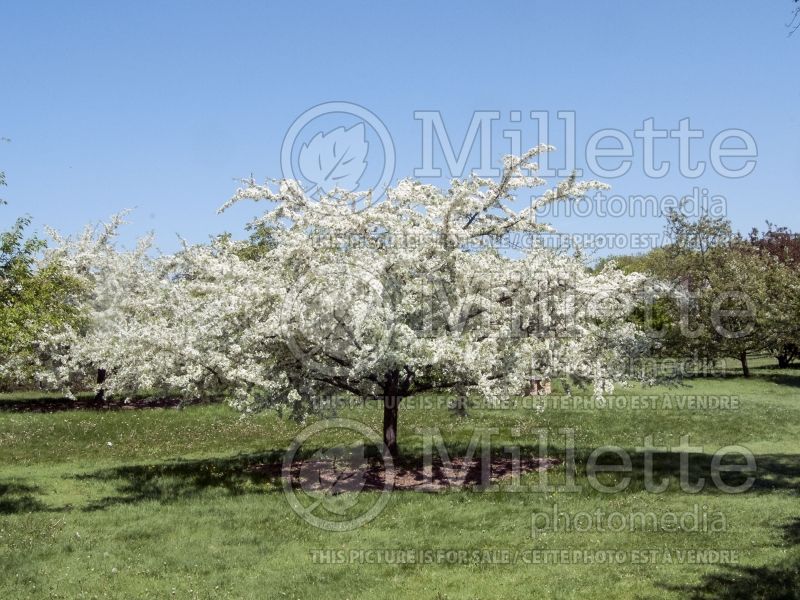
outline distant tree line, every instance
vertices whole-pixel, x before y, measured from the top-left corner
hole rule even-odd
[[[744,377],[750,375],[749,358],[755,353],[767,353],[776,358],[778,367],[785,368],[800,356],[800,236],[787,228],[768,223],[764,232],[754,229],[746,236],[732,231],[730,220],[704,215],[694,220],[677,211],[668,214],[666,230],[668,244],[640,255],[618,256],[611,258],[625,271],[647,273],[669,284],[673,292],[641,306],[634,317],[652,334],[656,356],[693,359],[710,363],[730,356],[739,360]]]

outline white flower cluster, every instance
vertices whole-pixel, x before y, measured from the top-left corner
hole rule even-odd
[[[546,377],[568,377],[593,383],[598,396],[609,391],[644,347],[644,336],[626,319],[645,283],[640,275],[625,275],[611,264],[596,275],[578,258],[534,244],[523,252],[503,252],[496,242],[511,233],[537,235],[550,227],[536,222],[536,211],[549,202],[574,199],[603,184],[565,180],[521,208],[517,191],[547,184],[535,175],[534,156],[550,148],[542,146],[520,157],[507,157],[499,181],[475,177],[453,181],[446,191],[411,180],[402,181],[379,202],[369,193],[334,192],[317,201],[307,196],[295,181],[281,181],[260,185],[248,180],[224,208],[241,199],[264,200],[271,206],[250,226],[269,233],[270,244],[259,254],[247,254],[247,244],[222,237],[204,245],[186,245],[174,255],[153,257],[149,239],[130,252],[119,251],[113,242],[121,217],[100,230],[88,229],[76,239],[56,237],[57,245],[43,260],[57,261],[84,284],[76,298],[86,316],[85,328],[51,333],[42,343],[41,379],[51,386],[89,385],[96,368],[107,369],[109,393],[160,390],[191,396],[222,392],[243,410],[283,405],[300,414],[322,395],[345,391],[364,397],[402,396],[439,390],[479,394],[490,402],[524,390],[533,372]]]

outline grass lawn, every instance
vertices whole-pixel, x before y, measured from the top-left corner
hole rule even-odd
[[[380,516],[354,531],[335,532],[314,528],[292,511],[276,478],[250,466],[279,459],[302,426],[271,412],[244,419],[223,404],[124,410],[61,410],[38,412],[20,410],[20,401],[38,402],[33,396],[0,397],[0,598],[421,598],[798,598],[800,587],[800,370],[780,371],[757,365],[750,380],[734,376],[686,380],[681,386],[627,390],[628,397],[732,396],[736,405],[729,409],[654,406],[594,408],[556,407],[541,411],[529,408],[471,409],[467,418],[454,417],[446,408],[400,407],[400,445],[409,460],[421,454],[423,429],[438,426],[452,456],[464,452],[475,428],[498,428],[493,445],[521,445],[526,453],[535,447],[540,428],[549,431],[550,456],[564,458],[564,428],[574,428],[579,492],[531,490],[543,476],[533,472],[522,476],[523,491],[465,489],[435,493],[393,492]],[[573,516],[602,512],[686,515],[695,511],[725,522],[722,531],[665,528],[646,523],[633,527],[565,526],[532,532],[534,514],[552,514],[554,509]],[[677,447],[685,434],[703,451],[690,463],[692,475],[709,479],[703,491],[691,494],[680,489],[678,453],[660,453],[655,460],[656,479],[669,478],[669,488],[661,494],[644,490],[641,445],[648,434],[656,446]],[[728,445],[744,445],[756,456],[757,469],[753,486],[743,494],[724,494],[709,481],[711,454]],[[588,486],[585,469],[588,454],[605,444],[623,447],[633,456],[633,477],[626,490],[611,495]],[[483,551],[479,560],[436,559],[429,564],[375,563],[360,551],[415,550],[433,557],[437,551]],[[343,409],[339,414],[381,429],[379,406]],[[564,463],[545,473],[550,486],[566,482]],[[547,551],[563,551],[572,559],[542,563]],[[615,552],[614,564],[590,564],[605,552]],[[340,551],[345,561],[328,560],[319,551]],[[625,473],[604,474],[602,482],[621,481]],[[722,565],[712,552],[731,558]]]

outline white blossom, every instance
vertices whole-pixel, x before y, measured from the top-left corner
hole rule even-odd
[[[551,229],[536,219],[536,212],[550,202],[569,201],[606,186],[598,182],[561,181],[525,206],[517,191],[546,185],[531,159],[550,148],[543,145],[520,157],[507,157],[499,180],[472,177],[454,181],[444,190],[412,180],[401,181],[380,201],[368,192],[332,192],[318,201],[306,196],[297,181],[272,181],[262,185],[248,179],[223,209],[243,199],[267,202],[266,211],[251,224],[271,231],[275,243],[256,258],[244,258],[245,243],[221,237],[208,244],[186,245],[174,255],[155,255],[149,238],[132,251],[120,251],[113,242],[123,217],[71,239],[54,234],[57,245],[43,260],[57,260],[85,285],[78,301],[86,314],[86,328],[53,332],[42,343],[41,381],[53,386],[91,385],[95,368],[107,369],[109,393],[161,390],[190,397],[222,392],[242,411],[280,405],[302,416],[321,396],[344,391],[367,398],[440,391],[477,394],[493,402],[524,391],[532,373],[589,382],[599,397],[612,391],[614,382],[624,379],[630,359],[645,349],[645,338],[627,318],[646,282],[640,275],[625,275],[611,264],[595,275],[579,258],[532,243],[520,251],[497,248],[510,235],[536,236]]]

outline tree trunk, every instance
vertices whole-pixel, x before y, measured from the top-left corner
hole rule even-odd
[[[467,402],[466,398],[463,394],[459,393],[449,407],[453,414],[458,417],[462,418],[467,416]]]
[[[400,398],[395,395],[384,395],[383,425],[383,439],[386,449],[394,460],[399,454],[397,439],[397,429],[399,402]]]
[[[740,353],[739,357],[741,364],[743,376],[747,378],[750,377],[750,372],[747,360],[747,353],[748,352],[744,351]]]
[[[776,357],[778,361],[778,368],[784,369],[789,367],[791,359],[788,355],[784,354],[780,354]]]
[[[98,387],[94,400],[99,403],[104,403],[105,401],[104,389],[102,386],[106,379],[106,369],[97,369],[97,380]]]
[[[405,370],[406,376],[402,378],[399,370],[395,369],[390,370],[385,373],[385,379],[382,387],[384,404],[383,419],[383,439],[386,451],[390,454],[393,460],[399,458],[399,453],[397,429],[399,406],[403,398],[408,394],[413,374],[406,366]]]

